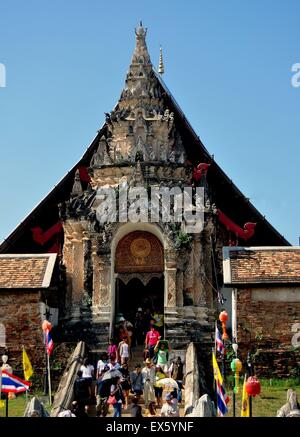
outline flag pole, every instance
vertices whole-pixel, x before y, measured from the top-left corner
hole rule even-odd
[[[214,349],[213,347],[212,351],[215,355],[215,358],[217,355],[217,344],[216,340],[217,326],[217,322],[215,319],[215,336]],[[215,396],[216,402],[215,401],[216,408],[216,412],[217,410],[217,384],[215,378],[214,379],[214,386]]]
[[[24,352],[25,348],[23,344],[22,347],[22,359],[23,367],[24,379],[27,380],[26,376],[25,375],[24,360]],[[28,402],[28,392],[26,389],[25,393],[26,401],[26,406]]]
[[[8,391],[6,394],[6,417],[8,417]]]
[[[49,395],[49,399],[50,407],[52,404],[52,397],[51,386],[51,382],[50,365],[50,358],[48,352],[47,354],[47,367],[48,379],[48,383],[49,391],[48,389]]]

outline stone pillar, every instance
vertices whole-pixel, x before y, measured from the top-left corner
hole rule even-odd
[[[191,301],[185,305],[184,308],[183,315],[185,319],[195,319],[194,306],[194,288],[193,290],[194,284],[194,244],[188,256],[188,258],[184,272],[184,277],[183,288],[186,295],[186,300]]]
[[[84,262],[82,238],[79,232],[73,230],[72,239],[72,272],[71,287],[72,291],[71,302],[71,314],[72,322],[76,322],[80,320],[80,310],[81,300],[84,288],[83,280]]]
[[[194,278],[193,282],[194,298],[194,306],[200,306],[205,305],[206,301],[203,281],[205,280],[201,274],[204,270],[203,250],[202,249],[200,234],[196,234],[194,237],[194,257],[193,255],[194,263]]]
[[[99,264],[99,258],[97,252],[97,245],[95,239],[93,239],[92,244],[92,257],[93,279],[93,283],[92,304],[92,312],[94,316],[98,313],[99,305],[99,297],[100,293],[99,286],[99,271],[100,273]]]
[[[176,274],[177,270],[176,265],[176,260],[170,260],[165,262],[165,318],[166,324],[171,323],[176,323],[178,314],[176,310],[176,304],[177,306],[176,297]]]
[[[93,270],[94,274],[93,281],[93,299],[92,303],[93,321],[96,323],[110,323],[111,319],[111,284],[110,277],[111,269],[110,258],[110,254],[102,254],[99,256],[93,251]]]
[[[100,287],[99,304],[99,313],[101,321],[110,323],[111,319],[111,282],[110,278],[111,270],[111,261],[110,254],[106,255],[102,255],[100,260],[99,269],[99,283]]]
[[[183,271],[178,269],[177,271],[176,284],[176,296],[177,306],[179,307],[183,307]]]

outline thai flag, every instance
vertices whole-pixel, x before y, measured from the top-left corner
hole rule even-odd
[[[48,356],[50,356],[53,350],[54,346],[54,344],[49,330],[46,330],[45,335],[45,344]]]
[[[11,374],[4,370],[2,370],[2,384],[1,391],[7,393],[11,392],[14,393],[20,393],[29,390],[31,383],[23,380],[14,375]]]
[[[230,399],[226,393],[226,392],[223,386],[218,379],[216,383],[217,385],[217,412],[219,417],[223,417],[228,411],[227,404],[229,403]]]
[[[225,349],[220,332],[219,331],[217,325],[216,326],[215,338],[216,348],[219,353],[224,354],[225,350]]]

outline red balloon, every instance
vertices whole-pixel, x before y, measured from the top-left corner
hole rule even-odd
[[[251,396],[255,397],[255,396],[260,394],[261,390],[261,386],[259,381],[255,376],[251,376],[247,379],[246,386],[246,392],[247,392],[249,396]]]
[[[48,329],[50,331],[52,327],[52,325],[49,321],[45,320],[44,320],[42,324],[42,328],[45,333]]]

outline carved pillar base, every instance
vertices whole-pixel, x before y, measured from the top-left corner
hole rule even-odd
[[[81,316],[81,312],[79,306],[77,307],[73,305],[72,304],[72,308],[70,310],[68,316],[70,325],[71,324],[75,324],[81,321],[82,317]]]
[[[204,326],[208,326],[209,325],[208,316],[208,311],[207,307],[203,306],[196,306],[198,307],[194,307],[194,311],[196,320],[202,325]]]
[[[99,307],[98,305],[92,307],[92,317],[93,323],[110,323],[111,319],[111,307],[109,306],[103,307]]]
[[[184,319],[194,319],[196,318],[194,310],[194,307],[192,306],[186,306],[182,309],[184,309],[183,314]]]
[[[165,307],[164,315],[165,319],[165,323],[166,325],[171,324],[178,323],[178,312],[176,307]]]

